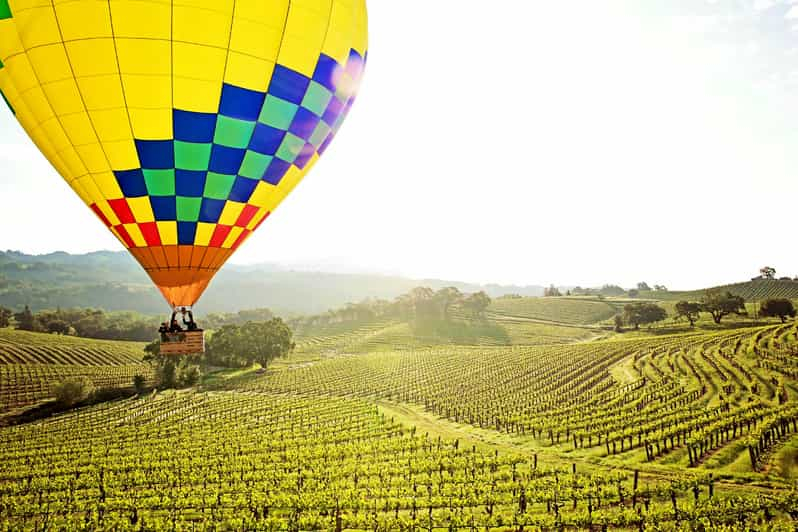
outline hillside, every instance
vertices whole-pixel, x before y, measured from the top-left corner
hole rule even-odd
[[[288,270],[274,265],[243,266],[227,265],[217,276],[203,297],[197,309],[201,314],[267,307],[281,314],[314,314],[352,302],[372,298],[391,299],[421,284],[436,289],[446,286],[454,286],[464,292],[486,291],[493,298],[509,293],[531,296],[543,294],[542,286],[481,285],[434,279],[414,279],[385,275],[332,273]],[[49,308],[92,307],[111,311],[130,310],[148,314],[163,313],[165,308],[162,297],[137,263],[125,252],[100,252],[83,255],[71,255],[63,252],[34,256],[13,252],[0,252],[0,305],[18,309],[27,304],[34,310]]]
[[[82,339],[65,336],[0,329],[0,415],[16,408],[32,405],[52,396],[51,389],[52,385],[68,378],[87,376],[97,388],[131,387],[134,375],[141,374],[151,379],[153,369],[142,361],[144,353],[142,343],[93,340]]]
[[[592,298],[546,297],[503,297],[493,300],[488,310],[493,313],[505,316],[521,317],[556,322],[579,325],[584,325],[596,323],[612,317],[617,311],[616,307],[610,303]]]
[[[792,280],[769,280],[761,279],[691,291],[646,291],[640,292],[640,297],[663,300],[699,300],[707,290],[719,290],[728,291],[735,295],[741,296],[748,301],[759,301],[771,298],[777,298],[798,299],[798,281]]]

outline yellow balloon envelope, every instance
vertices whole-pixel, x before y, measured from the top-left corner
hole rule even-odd
[[[172,306],[194,305],[224,261],[253,233],[309,170],[331,142],[354,101],[365,64],[367,44],[366,0],[0,0],[0,90],[6,103],[40,150],[81,198],[143,266]]]

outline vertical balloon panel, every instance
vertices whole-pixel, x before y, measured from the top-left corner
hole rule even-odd
[[[0,91],[8,107],[44,155],[96,215],[144,267],[171,306],[193,305],[221,266],[267,218],[328,148],[355,100],[366,60],[367,20],[365,0],[176,0],[170,3],[145,0],[77,0],[50,3],[27,0],[0,0]]]

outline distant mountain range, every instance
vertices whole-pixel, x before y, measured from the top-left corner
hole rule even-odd
[[[486,291],[492,298],[511,293],[526,296],[541,296],[544,290],[543,286],[481,285],[438,279],[413,279],[397,276],[354,273],[350,274],[291,270],[277,265],[263,264],[246,266],[228,265],[217,275],[197,307],[199,313],[228,312],[257,308],[269,308],[280,314],[298,314],[319,313],[335,307],[369,298],[391,299],[417,286],[427,286],[434,289],[453,285],[463,292]],[[111,311],[130,310],[148,314],[164,313],[167,309],[164,301],[140,266],[125,252],[111,252],[105,251],[76,255],[60,252],[43,255],[29,255],[14,251],[0,252],[0,305],[18,309],[28,304],[33,310],[61,307],[92,307]]]

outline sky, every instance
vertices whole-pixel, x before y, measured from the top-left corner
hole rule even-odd
[[[658,283],[673,289],[691,289],[749,279],[765,264],[775,266],[779,275],[798,276],[795,207],[798,196],[798,0],[595,0],[580,2],[437,0],[370,1],[369,62],[359,99],[334,143],[316,167],[230,262],[241,264],[265,262],[335,271],[366,271],[487,283],[582,285]],[[10,113],[0,111],[0,248],[34,253],[123,249],[32,146]]]

